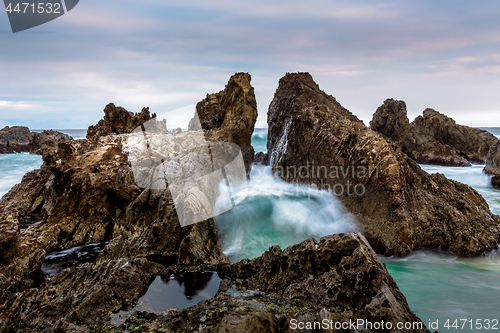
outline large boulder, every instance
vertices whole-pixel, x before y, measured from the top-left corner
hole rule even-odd
[[[281,79],[268,113],[268,153],[274,174],[287,181],[314,185],[321,189],[329,189],[341,199],[349,211],[355,214],[359,225],[376,251],[386,255],[402,255],[423,247],[439,248],[464,256],[472,256],[494,248],[500,240],[500,218],[491,212],[485,200],[471,187],[448,179],[440,174],[429,175],[412,159],[405,154],[395,150],[383,136],[371,130],[344,108],[331,96],[321,91],[309,73],[288,74]]]
[[[485,173],[492,176],[492,185],[500,189],[500,142],[498,142],[491,146],[488,155],[485,168],[484,169]]]
[[[172,310],[162,312],[134,311],[122,326],[117,327],[110,322],[108,314],[134,304],[141,294],[141,287],[146,289],[154,277],[161,273],[167,276],[171,271],[142,258],[113,260],[66,270],[38,289],[20,293],[8,301],[9,315],[21,320],[4,323],[19,330],[58,332],[77,328],[84,332],[140,332],[161,330],[167,332],[216,332],[220,333],[265,332],[313,332],[308,326],[318,321],[322,326],[321,332],[429,332],[422,321],[411,311],[403,295],[364,237],[359,234],[349,233],[324,237],[318,242],[312,238],[283,250],[276,246],[272,247],[260,257],[230,265],[219,265],[218,273],[223,279],[215,297],[180,311]],[[411,328],[397,327],[398,323],[407,323]]]
[[[472,163],[485,163],[490,146],[499,141],[496,137],[487,131],[456,124],[454,120],[432,109],[427,109],[411,123],[408,121],[406,105],[404,101],[387,99],[376,111],[370,124],[371,129],[379,133],[396,144],[406,154],[419,163],[452,166],[468,166]]]
[[[99,137],[114,134],[125,134],[130,133],[146,122],[157,116],[154,112],[151,116],[148,107],[144,108],[138,113],[132,113],[121,107],[116,107],[112,102],[104,108],[104,118],[99,121],[97,125],[91,125],[87,131],[87,138],[92,138],[95,136]]]
[[[3,154],[8,153],[12,153],[29,152],[30,148],[29,144],[32,137],[32,134],[28,127],[19,126],[15,126],[11,127],[7,126],[0,130],[0,153]]]
[[[207,94],[207,97],[196,105],[196,112],[198,117],[194,116],[189,125],[189,130],[198,130],[200,125],[204,132],[207,140],[234,143],[240,146],[247,171],[249,170],[254,158],[254,150],[251,144],[251,138],[257,117],[257,105],[253,88],[250,83],[252,77],[247,73],[236,73],[229,80],[224,90],[213,94]]]

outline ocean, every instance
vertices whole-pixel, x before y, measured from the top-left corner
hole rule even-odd
[[[217,217],[216,221],[223,250],[233,262],[259,256],[272,245],[278,245],[283,248],[311,237],[318,238],[330,234],[356,230],[352,217],[337,198],[330,194],[312,187],[285,183],[272,175],[269,167],[257,166],[252,169],[250,181],[232,195],[238,205],[232,210]],[[477,319],[500,319],[500,251],[496,250],[477,258],[462,258],[434,251],[422,250],[401,258],[380,257],[404,294],[411,308],[427,325],[439,319],[439,331],[449,331],[443,327],[448,319],[451,328],[456,319],[461,326],[464,320],[471,320],[475,324]],[[500,191],[491,187],[489,177],[483,174],[481,164],[470,167],[448,167],[421,165],[429,173],[443,173],[449,178],[468,184],[481,193],[494,213],[500,214]],[[25,173],[39,167],[42,161],[40,155],[20,154],[0,155],[0,196],[4,195],[12,186],[20,181]],[[256,152],[267,152],[267,129],[256,129],[251,140]],[[61,130],[75,138],[83,138],[86,130]],[[453,331],[462,332],[481,332],[470,325]],[[500,128],[484,128],[499,138]]]

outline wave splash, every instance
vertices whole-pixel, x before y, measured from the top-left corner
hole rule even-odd
[[[253,166],[249,181],[229,196],[222,196],[217,199],[215,210],[219,207],[225,207],[231,199],[236,205],[233,209],[215,217],[223,250],[233,262],[258,257],[272,245],[279,245],[282,249],[312,237],[318,239],[327,235],[358,230],[355,223],[355,218],[347,212],[342,203],[334,195],[327,191],[322,191],[313,187],[287,183],[273,176],[270,167],[262,166]],[[228,193],[225,189],[219,193]]]

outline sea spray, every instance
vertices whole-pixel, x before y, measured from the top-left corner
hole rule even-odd
[[[357,230],[354,217],[346,211],[342,203],[331,192],[319,190],[312,186],[293,184],[287,183],[273,176],[270,167],[260,166],[253,166],[248,184],[236,189],[229,197],[220,197],[215,205],[225,206],[231,199],[235,205],[233,209],[216,217],[218,231],[223,250],[233,262],[248,258],[258,257],[272,245],[279,245],[282,249],[312,237],[318,239],[326,235]]]

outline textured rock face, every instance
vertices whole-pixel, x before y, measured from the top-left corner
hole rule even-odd
[[[283,251],[275,245],[258,258],[230,265],[219,265],[219,275],[224,278],[215,297],[184,310],[159,313],[134,312],[124,325],[117,327],[111,324],[107,315],[111,310],[118,310],[138,299],[142,288],[159,273],[167,273],[161,265],[150,262],[144,258],[113,260],[66,270],[37,290],[26,291],[9,300],[10,315],[21,318],[18,328],[37,332],[52,326],[51,332],[65,331],[75,327],[85,332],[143,332],[147,331],[184,332],[301,332],[311,332],[306,329],[293,329],[293,322],[327,322],[329,327],[321,332],[338,332],[334,324],[362,319],[371,322],[392,322],[392,329],[371,329],[365,326],[366,331],[389,332],[429,332],[419,318],[413,314],[394,281],[361,234],[348,233],[324,237],[318,242],[311,239],[290,247]],[[402,330],[396,328],[397,322],[411,322],[415,325],[412,329]],[[342,332],[357,332],[350,327]],[[360,326],[358,332],[366,332]]]
[[[211,94],[197,104],[196,109],[199,119],[199,123],[196,121],[196,117],[192,119],[189,125],[189,130],[197,130],[200,123],[206,137],[210,141],[218,141],[235,143],[241,148],[247,171],[249,171],[254,155],[254,150],[251,144],[251,138],[257,117],[257,106],[253,88],[250,83],[251,79],[250,75],[246,73],[237,73],[231,77],[224,90],[217,93]]]
[[[72,140],[72,137],[66,134],[57,131],[51,130],[45,130],[39,133],[33,132],[32,137],[29,143],[29,148],[30,152],[35,153],[41,154],[40,149],[44,146],[56,146],[59,140]]]
[[[41,150],[42,146],[56,146],[60,139],[68,140],[73,138],[63,133],[52,130],[46,130],[40,133],[30,131],[28,127],[15,126],[13,127],[6,127],[0,130],[0,153],[12,153],[27,152],[41,154]]]
[[[407,117],[407,111],[405,102],[392,99],[388,99],[376,111],[370,124],[371,129],[380,133],[400,147],[403,152],[420,163],[455,166],[467,166],[471,163],[484,163],[486,159],[490,146],[499,141],[496,137],[487,131],[456,124],[454,120],[432,109],[426,109],[423,114],[410,123]]]
[[[20,126],[16,126],[10,127],[7,126],[0,130],[0,153],[10,153],[29,152],[30,150],[29,144],[32,137],[32,133],[30,132],[29,128]]]
[[[485,173],[493,176],[492,181],[492,185],[500,189],[500,142],[498,142],[491,146],[488,155],[485,168],[484,169]]]
[[[469,186],[447,179],[441,174],[430,175],[423,171],[414,160],[403,153],[397,151],[379,134],[371,130],[337,102],[335,98],[321,91],[308,73],[288,74],[281,79],[268,113],[268,151],[274,173],[284,180],[316,185],[319,189],[330,189],[342,200],[350,212],[355,214],[360,225],[374,249],[383,254],[405,254],[421,247],[441,248],[465,256],[475,255],[495,247],[499,240],[499,217],[491,213],[485,200]]]
[[[103,119],[99,121],[97,125],[89,126],[87,133],[87,138],[91,138],[95,136],[104,136],[112,134],[125,134],[130,133],[135,129],[151,119],[156,117],[156,114],[150,115],[149,108],[143,108],[140,113],[134,113],[130,112],[121,107],[116,107],[112,102],[105,107],[104,111],[105,115]]]

